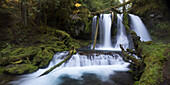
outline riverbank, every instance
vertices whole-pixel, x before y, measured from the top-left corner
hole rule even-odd
[[[81,42],[70,37],[70,35],[65,32],[60,30],[56,30],[52,28],[45,26],[40,26],[42,27],[32,29],[33,30],[32,32],[28,32],[28,31],[23,34],[21,33],[16,34],[14,37],[16,37],[21,38],[22,42],[18,44],[15,42],[11,43],[6,43],[6,44],[2,50],[1,48],[0,55],[0,69],[1,67],[0,73],[3,73],[15,75],[19,75],[33,72],[39,69],[39,68],[43,68],[47,67],[53,56],[56,52],[59,52],[68,50],[72,47],[70,46],[74,46],[76,49],[88,44],[90,42]],[[30,30],[28,29],[24,29],[24,28],[20,31]],[[10,41],[12,42],[12,39],[10,39]],[[37,30],[38,28],[40,30]],[[39,31],[41,32],[36,32]],[[33,29],[37,29],[35,30]]]

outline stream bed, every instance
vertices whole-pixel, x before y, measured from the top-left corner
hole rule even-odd
[[[68,61],[64,63],[59,67],[54,70],[48,74],[41,77],[37,77],[40,75],[44,72],[52,67],[61,61],[66,58],[69,52],[67,51],[63,51],[65,52],[59,52],[55,54],[48,67],[43,69],[39,69],[39,70],[33,73],[28,74],[24,75],[17,76],[5,75],[1,75],[0,80],[1,84],[4,85],[132,85],[134,82],[132,75],[127,71],[131,70],[128,68],[129,64],[129,63],[123,61],[122,57],[121,52],[101,51],[78,51],[76,55],[75,53]]]

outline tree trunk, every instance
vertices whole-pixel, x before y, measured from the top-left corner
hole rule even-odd
[[[39,0],[38,3],[38,10],[39,10],[36,17],[36,24],[39,26],[41,22],[41,0]]]
[[[26,0],[21,0],[21,16],[22,22],[25,27],[27,27],[27,5]]]
[[[93,51],[95,48],[96,43],[98,32],[99,19],[100,14],[97,15],[97,20],[96,29],[94,41],[93,46]]]
[[[126,10],[126,5],[124,5],[123,8],[123,14]],[[123,0],[123,3],[125,3],[125,0]]]
[[[48,70],[44,72],[44,73],[39,76],[40,77],[49,73],[53,70],[58,67],[71,58],[72,55],[76,53],[76,51],[74,47],[72,47],[70,51],[68,56],[62,61]]]

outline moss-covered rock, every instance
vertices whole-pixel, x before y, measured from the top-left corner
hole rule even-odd
[[[5,73],[18,75],[23,74],[30,73],[35,71],[38,70],[38,67],[31,64],[15,64],[17,65],[12,65],[6,66],[4,71]]]
[[[3,58],[0,58],[0,65],[2,66],[6,66],[10,64],[12,64],[12,62],[15,62],[21,60],[26,60],[28,58],[32,60],[33,58],[37,53],[40,49],[38,48],[33,47],[29,46],[31,47],[21,48],[22,47],[18,48],[13,48],[15,47],[7,49],[3,49],[0,53],[0,54],[4,56],[0,56]]]
[[[17,71],[13,72],[12,68],[13,69],[18,69],[18,68],[23,66],[24,65],[29,65],[34,66],[39,68],[43,68],[47,67],[53,56],[56,52],[69,50],[73,44],[76,48],[80,48],[80,44],[81,42],[77,40],[71,38],[69,34],[64,31],[58,30],[56,30],[47,26],[40,26],[40,27],[36,29],[41,30],[38,35],[33,35],[28,33],[30,36],[27,35],[27,30],[24,36],[29,36],[27,37],[20,36],[24,39],[21,40],[21,44],[7,43],[4,45],[2,50],[0,50],[0,65],[2,68],[7,67],[9,68],[5,68],[5,70],[1,69],[0,73],[3,72],[11,74],[17,74],[28,73],[30,72],[25,72],[25,69],[23,69],[23,71],[19,72],[22,69],[20,69]],[[32,32],[36,32],[36,30],[35,30]],[[35,71],[34,69],[33,71],[29,71],[31,72]],[[22,29],[26,30],[25,28]],[[19,26],[16,27],[19,28]],[[33,27],[31,26],[30,26],[28,27]],[[28,69],[28,68],[26,69],[27,71]],[[20,33],[18,34],[20,35]]]
[[[33,62],[33,65],[40,67],[38,68],[43,68],[48,66],[49,62],[52,60],[54,53],[52,51],[42,50],[41,52],[40,50],[34,58],[32,64]]]

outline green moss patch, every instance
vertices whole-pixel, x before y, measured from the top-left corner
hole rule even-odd
[[[34,65],[40,67],[38,68],[43,68],[48,66],[49,63],[52,59],[54,54],[51,50],[50,52],[46,50],[42,50],[44,51],[39,51],[35,57],[34,56],[33,63]]]
[[[17,75],[21,74],[30,73],[35,71],[38,70],[38,67],[31,64],[19,64],[15,65],[10,65],[6,67],[5,68],[5,73],[12,74],[17,74]]]
[[[167,57],[165,57],[169,55],[165,54],[166,51],[169,47],[170,49],[170,45],[158,43],[148,42],[142,42],[140,46],[142,46],[139,48],[142,48],[142,53],[144,57],[144,62],[146,66],[144,70],[144,72],[141,76],[139,81],[138,82],[139,85],[159,85],[162,81],[163,83],[164,78],[163,77],[163,69],[164,61],[168,60],[167,59]]]

